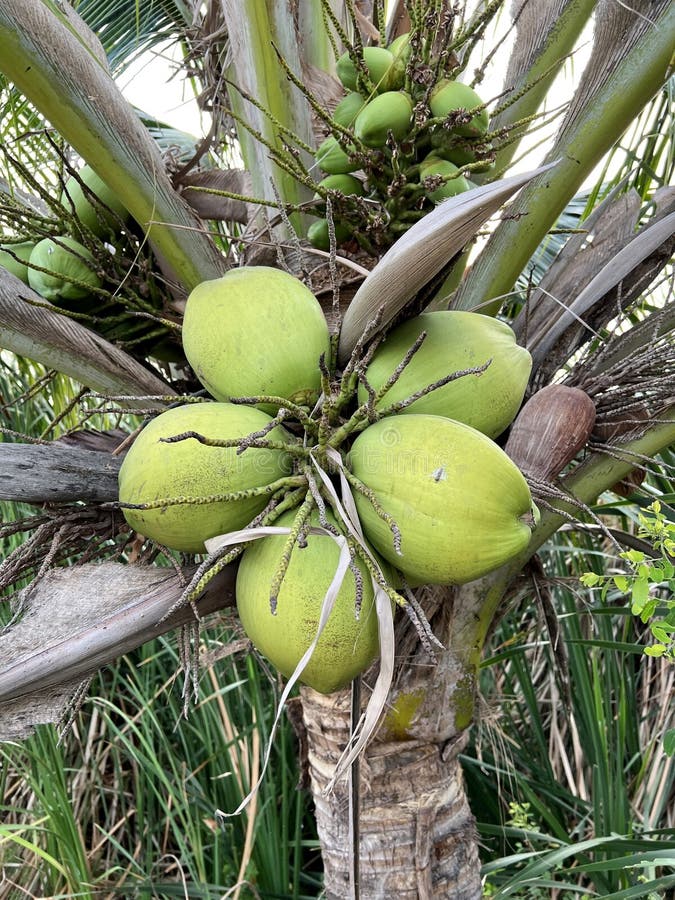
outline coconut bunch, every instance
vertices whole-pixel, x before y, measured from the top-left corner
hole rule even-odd
[[[183,358],[178,341],[164,319],[164,292],[151,275],[151,266],[132,231],[128,214],[115,194],[89,165],[78,170],[70,169],[58,197],[53,197],[41,187],[38,205],[42,213],[29,210],[3,195],[0,217],[11,233],[0,246],[0,265],[29,286],[42,298],[138,357],[154,356],[159,359],[176,361]]]
[[[236,591],[239,616],[250,641],[288,678],[312,647],[300,680],[325,693],[343,687],[374,660],[379,650],[377,596],[405,609],[430,647],[433,638],[409,588],[423,584],[461,584],[480,577],[518,554],[529,543],[531,498],[524,476],[494,440],[517,415],[527,383],[532,360],[506,324],[476,313],[446,311],[424,313],[375,338],[373,322],[342,369],[336,364],[338,335],[331,335],[318,300],[301,281],[281,270],[261,266],[232,269],[222,278],[197,285],[188,298],[182,331],[184,354],[213,400],[192,398],[157,415],[140,431],[124,459],[119,478],[119,503],[130,526],[144,537],[185,554],[209,554],[186,591],[185,599],[196,597],[216,571],[240,556]]]
[[[495,146],[489,131],[490,117],[485,103],[472,87],[458,80],[460,66],[456,55],[435,47],[432,35],[414,31],[399,36],[387,46],[351,46],[337,61],[337,74],[345,92],[326,123],[330,131],[315,152],[316,167],[325,175],[316,186],[316,211],[322,218],[311,224],[306,237],[318,249],[329,250],[331,225],[325,214],[325,198],[330,197],[335,242],[339,245],[355,240],[367,250],[388,246],[396,237],[441,201],[472,188],[471,174],[487,171],[494,166]]]

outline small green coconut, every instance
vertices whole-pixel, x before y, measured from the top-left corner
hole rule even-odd
[[[403,323],[392,331],[375,353],[366,373],[367,381],[376,391],[385,384],[422,332],[427,332],[424,341],[396,381],[377,404],[380,409],[403,400],[452,373],[481,366],[491,361],[483,373],[462,376],[423,396],[401,410],[400,414],[425,414],[440,415],[463,422],[493,438],[501,434],[514,419],[521,405],[533,362],[528,351],[516,343],[514,331],[506,324],[492,317],[466,311],[439,310],[424,313]],[[359,388],[359,402],[365,403],[369,395],[362,384]]]
[[[172,549],[192,553],[205,553],[205,540],[217,535],[241,529],[263,510],[269,499],[269,495],[245,497],[237,500],[206,500],[211,496],[255,489],[272,483],[290,472],[289,456],[283,451],[264,448],[249,448],[239,455],[236,447],[223,448],[204,445],[194,438],[172,443],[161,440],[191,431],[210,439],[225,440],[243,438],[264,428],[270,421],[270,417],[258,409],[226,403],[200,403],[171,408],[154,418],[140,433],[125,456],[119,475],[119,500],[124,503],[143,504],[161,500],[182,500],[177,504],[167,504],[148,510],[123,509],[124,516],[133,530]],[[288,441],[290,436],[278,426],[268,434],[269,441]],[[192,505],[189,500],[203,501]]]
[[[380,148],[385,146],[390,130],[396,140],[403,140],[410,131],[413,106],[410,96],[403,91],[390,91],[376,95],[361,111],[354,122],[354,132],[357,138],[369,148]]]
[[[314,248],[327,252],[330,250],[330,240],[329,229],[327,220],[323,219],[312,223],[309,227],[307,233],[307,238],[309,242]],[[352,234],[352,229],[344,223],[338,222],[334,222],[335,239],[337,245],[343,244],[349,240]]]
[[[99,237],[105,237],[120,230],[120,226],[128,217],[127,211],[119,199],[118,195],[108,186],[90,166],[86,165],[78,173],[78,178],[71,176],[66,182],[61,198],[61,203],[65,208],[72,210],[81,223]],[[85,190],[80,181],[90,190]]]
[[[353,91],[348,93],[338,104],[335,109],[332,117],[337,123],[345,128],[351,127],[356,117],[366,103],[366,99],[358,92]]]
[[[318,183],[317,187],[332,191],[338,191],[346,196],[363,196],[364,190],[363,182],[351,174],[335,174],[327,176]],[[313,223],[308,227],[307,238],[311,245],[320,250],[328,251],[330,246],[328,224],[325,219]],[[335,234],[337,244],[345,243],[352,236],[352,228],[347,224],[341,221],[333,208]],[[321,202],[316,206],[325,213],[325,203]],[[320,201],[322,197],[318,191],[315,195],[315,199]]]
[[[423,181],[428,178],[441,178],[445,180],[434,188],[427,191],[427,195],[435,204],[444,200],[469,190],[469,185],[466,178],[460,174],[458,167],[453,162],[434,156],[428,156],[420,165],[420,180]]]
[[[46,299],[56,303],[62,300],[77,300],[87,297],[94,290],[100,287],[102,282],[96,270],[96,262],[90,251],[72,237],[64,235],[53,238],[45,238],[36,244],[29,258],[28,279],[30,287]]]
[[[435,128],[431,134],[431,143],[436,155],[448,160],[459,167],[471,164],[473,167],[470,172],[487,172],[495,167],[495,161],[488,156],[492,151],[492,145],[487,142],[479,142],[457,136],[456,134],[443,128]]]
[[[352,159],[345,151],[333,135],[329,135],[321,144],[316,151],[315,156],[317,167],[328,174],[341,174],[353,172],[359,168],[359,164]]]
[[[314,406],[320,391],[320,357],[328,358],[329,348],[328,327],[320,305],[309,289],[298,279],[280,269],[259,266],[234,268],[221,278],[201,283],[189,295],[184,316],[182,335],[185,354],[201,383],[219,400],[264,395],[278,396],[304,406]],[[271,411],[277,409],[268,405],[263,407]]]
[[[388,91],[400,87],[402,83],[399,70],[394,68],[394,55],[385,48],[375,46],[363,47],[363,59],[368,72],[368,76],[378,92]],[[357,91],[357,68],[347,51],[337,60],[336,71],[339,79],[348,91]]]
[[[336,174],[327,176],[320,181],[317,186],[326,190],[331,190],[338,191],[346,195],[352,195],[363,196],[364,192],[363,182],[356,177],[350,174]],[[320,194],[316,193],[315,198],[320,198]]]
[[[397,37],[389,44],[387,48],[394,58],[407,63],[412,53],[412,48],[410,42],[411,37],[410,32],[405,32]]]
[[[431,111],[434,117],[445,118],[452,113],[462,110],[467,112],[483,105],[483,101],[475,91],[469,86],[457,81],[445,79],[436,84],[430,94],[429,103]],[[489,115],[486,108],[482,108],[472,116],[468,123],[454,126],[451,130],[460,135],[472,137],[482,137],[487,132],[489,123]]]
[[[275,615],[270,610],[271,583],[277,570],[287,537],[283,535],[271,535],[255,542],[244,551],[237,574],[236,593],[238,613],[244,630],[257,649],[288,679],[316,635],[322,603],[338,566],[340,550],[336,542],[328,535],[309,533],[305,548],[294,547],[278,596]],[[352,570],[347,571],[330,617],[314,651],[299,680],[324,694],[341,689],[372,663],[378,654],[378,623],[371,580],[365,566],[357,562],[362,577],[363,591],[360,614],[356,618],[356,585]],[[274,525],[290,527],[296,514],[292,511],[283,515]],[[319,526],[318,514],[312,517],[312,525]]]
[[[28,285],[28,269],[26,265],[35,246],[35,242],[28,241],[26,242],[0,244],[0,266]]]
[[[357,491],[354,496],[365,536],[380,554],[415,584],[462,584],[476,579],[498,567],[526,548],[530,538],[530,529],[521,518],[530,512],[531,499],[527,482],[509,457],[489,438],[466,425],[437,415],[388,416],[367,427],[354,441],[347,459],[353,474],[372,491],[381,509],[392,518],[400,532],[400,548],[388,522],[379,515],[368,497]]]

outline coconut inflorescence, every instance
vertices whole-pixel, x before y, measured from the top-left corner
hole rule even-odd
[[[131,528],[164,547],[200,555],[225,543],[215,567],[240,557],[236,594],[241,623],[255,647],[289,678],[310,646],[317,644],[299,679],[324,693],[342,688],[378,656],[378,618],[391,602],[405,608],[428,638],[428,627],[397,588],[428,584],[459,584],[476,579],[517,557],[529,543],[532,500],[521,471],[493,439],[505,432],[521,405],[532,361],[506,324],[476,313],[447,311],[421,314],[398,326],[339,371],[336,362],[337,335],[331,336],[317,299],[300,280],[283,271],[261,266],[235,269],[194,289],[187,301],[183,333],[185,354],[211,397],[162,411],[142,430],[127,453],[120,474],[120,504]],[[333,606],[317,641],[321,616]]]

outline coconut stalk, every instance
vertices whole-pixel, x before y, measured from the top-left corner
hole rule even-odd
[[[482,304],[481,312],[496,312],[502,299],[486,304],[491,298],[501,298],[510,291],[545,234],[595,166],[618,139],[638,113],[666,81],[672,62],[672,37],[675,32],[675,6],[667,0],[650,0],[641,5],[639,11],[610,1],[598,5],[593,52],[555,143],[546,160],[560,159],[554,171],[538,178],[521,192],[470,271],[454,299],[453,307],[472,310]]]
[[[174,390],[158,376],[123,351],[76,321],[61,313],[16,277],[0,266],[0,347],[41,363],[48,368],[55,369],[96,391],[107,394],[162,395],[173,394]]]
[[[173,189],[157,146],[133,109],[124,98],[97,54],[92,51],[93,34],[76,14],[65,15],[58,5],[34,0],[6,0],[0,7],[0,68],[110,187],[146,233],[167,276],[186,292],[205,279],[220,277],[225,268],[224,261],[199,220]]]

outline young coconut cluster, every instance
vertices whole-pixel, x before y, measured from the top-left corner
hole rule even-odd
[[[326,176],[317,183],[317,212],[325,216],[325,199],[330,196],[335,239],[338,245],[354,239],[363,244],[384,245],[440,202],[472,188],[471,173],[487,171],[493,165],[494,151],[488,135],[489,115],[484,102],[470,86],[455,79],[453,67],[439,58],[427,60],[428,50],[420,38],[406,32],[387,46],[352,47],[337,60],[337,74],[346,92],[330,117],[330,133],[315,151],[316,165]],[[323,217],[309,227],[307,238],[318,249],[329,250],[329,221]]]
[[[88,297],[94,302],[93,292],[101,286],[102,280],[91,251],[72,234],[64,232],[35,241],[19,239],[15,242],[3,244],[0,248],[0,264],[50,302],[70,308],[74,302]],[[100,239],[113,238],[127,217],[127,213],[116,196],[89,166],[84,166],[78,173],[67,179],[60,197],[60,205],[69,212],[74,221]]]
[[[20,234],[0,245],[0,265],[29,286],[44,299],[65,312],[79,317],[109,340],[119,343],[142,356],[153,355],[159,358],[180,359],[182,354],[166,356],[162,351],[167,343],[167,330],[149,317],[161,310],[161,298],[153,298],[148,283],[143,285],[142,294],[130,314],[123,301],[123,293],[115,290],[116,300],[109,299],[108,291],[119,284],[116,258],[124,255],[119,251],[126,241],[129,216],[118,197],[90,166],[85,165],[65,180],[58,198],[46,194],[42,199],[52,215],[19,222],[20,226],[35,225],[34,235]],[[129,286],[132,280],[126,267],[123,281]]]
[[[342,372],[335,367],[337,336],[331,336],[317,299],[302,282],[279,269],[242,266],[196,287],[187,300],[183,329],[184,352],[199,379],[215,400],[187,402],[160,413],[140,432],[122,463],[119,484],[120,505],[131,528],[164,546],[188,553],[206,553],[210,539],[221,536],[185,595],[194,597],[216,570],[241,556],[235,590],[240,621],[253,644],[288,678],[315,637],[326,598],[331,596],[332,612],[300,680],[325,693],[342,688],[375,659],[379,644],[375,596],[378,589],[412,615],[425,642],[431,638],[408,587],[426,583],[459,584],[478,578],[522,551],[529,541],[530,494],[524,477],[493,439],[507,427],[520,408],[532,360],[505,323],[473,313],[444,311],[422,314],[393,329],[384,339],[373,336],[377,323],[365,334]]]

